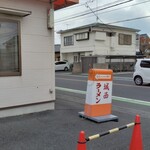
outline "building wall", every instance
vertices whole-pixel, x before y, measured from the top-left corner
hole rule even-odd
[[[116,52],[113,53],[118,54],[119,53],[121,55],[135,55],[136,53],[136,33],[134,32],[123,31],[119,31],[118,33],[129,34],[133,35],[132,36],[132,45],[128,45],[130,46],[126,45],[122,46],[123,45],[117,45],[116,48]],[[118,34],[117,35],[117,42],[118,40]]]
[[[95,55],[108,55],[109,51],[109,40],[106,36],[106,32],[94,32],[90,33],[94,36],[92,36],[93,40],[92,40],[95,46],[94,56]],[[102,34],[103,36],[98,37],[98,34]]]
[[[95,40],[95,50],[94,54],[97,55],[135,55],[136,49],[136,34],[137,33],[133,32],[118,30],[113,30],[113,32],[116,32],[116,35],[112,37],[108,37],[107,35],[105,40]],[[118,42],[119,33],[127,34],[132,35],[132,45],[119,45]]]
[[[87,30],[82,30],[80,31],[73,32],[69,33],[66,33],[61,36],[61,53],[66,53],[71,52],[71,53],[76,52],[80,52],[93,51],[94,49],[94,47],[93,42],[91,37],[89,40],[80,41],[76,41],[75,34],[78,33],[84,32]],[[71,35],[74,35],[74,45],[70,46],[64,46],[64,37],[69,36]]]
[[[75,62],[74,61],[74,56],[78,55],[79,52],[82,56],[84,54],[86,56],[90,56],[88,55],[93,54],[95,47],[92,40],[94,39],[92,38],[91,37],[92,36],[91,34],[89,39],[90,40],[76,41],[76,37],[75,34],[78,33],[87,32],[87,30],[83,30],[85,29],[82,30],[69,33],[66,33],[61,36],[61,50],[60,48],[61,58],[63,60],[67,60],[71,63]],[[64,37],[69,36],[71,35],[74,35],[74,45],[70,46],[64,46]]]
[[[50,109],[54,109],[55,92],[54,63],[54,35],[53,30],[47,30],[47,10],[49,7],[49,3],[39,1],[35,0],[12,0],[14,1],[6,0],[0,0],[0,6],[3,7],[32,11],[32,14],[28,16],[22,18],[13,16],[5,15],[0,14],[0,18],[7,18],[17,20],[19,20],[21,24],[21,48],[22,70],[22,76],[6,77],[0,77],[0,108],[10,107],[22,105],[42,103],[41,105],[33,105],[29,107],[23,107],[22,109],[18,108],[13,108],[16,110],[9,112],[10,109],[2,110],[0,109],[0,116],[5,116],[20,114]],[[47,101],[48,103],[43,103]]]

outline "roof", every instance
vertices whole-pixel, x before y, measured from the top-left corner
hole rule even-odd
[[[97,28],[108,29],[112,31],[113,32],[112,30],[115,29],[127,30],[128,31],[137,32],[141,31],[139,29],[127,28],[128,27],[117,26],[105,24],[99,23],[92,23],[94,24],[90,24],[82,26],[81,26],[74,28],[66,30],[60,30],[58,33],[62,34],[63,33],[71,32],[77,30],[85,29],[88,28],[92,28],[96,27]]]
[[[140,37],[150,38],[149,37],[147,34],[140,34]]]

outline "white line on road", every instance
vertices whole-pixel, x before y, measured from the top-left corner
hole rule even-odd
[[[139,100],[127,98],[122,97],[112,96],[112,99],[116,101],[120,101],[123,102],[136,104],[146,106],[150,106],[150,102]],[[57,87],[54,89],[68,92],[76,93],[77,94],[86,94],[86,91],[77,90],[73,89],[70,89],[61,87]]]
[[[87,82],[87,80],[77,79],[71,79],[67,78],[57,77],[56,79],[66,80],[71,81],[83,82]],[[113,85],[124,86],[132,87],[137,88],[141,88],[141,86],[134,85],[130,84],[132,85],[126,84],[121,84],[113,82]],[[149,88],[149,86],[142,86],[142,88]]]

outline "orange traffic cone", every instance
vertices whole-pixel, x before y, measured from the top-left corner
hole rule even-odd
[[[78,145],[77,146],[77,150],[86,150],[86,145],[85,132],[83,131],[81,131],[79,135]]]
[[[135,121],[135,125],[133,130],[132,137],[130,145],[130,150],[143,150],[143,149],[142,134],[140,124],[141,124],[140,121],[140,116],[138,115],[136,115]]]

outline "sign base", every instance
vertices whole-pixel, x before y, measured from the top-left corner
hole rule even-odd
[[[79,112],[79,116],[84,118],[87,119],[88,119],[95,122],[99,123],[111,121],[115,121],[118,122],[118,120],[119,120],[117,116],[111,114],[102,116],[94,117],[87,116],[83,113],[85,112]]]

